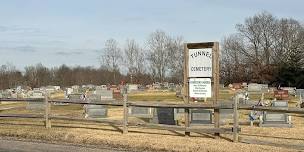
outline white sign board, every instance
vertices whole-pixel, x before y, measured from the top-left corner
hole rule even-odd
[[[200,49],[189,49],[189,53],[188,60],[189,61],[188,66],[189,70],[188,71],[189,76],[187,77],[212,77],[212,48],[204,48]]]
[[[211,78],[190,78],[189,81],[189,89],[190,97],[198,98],[211,97]]]

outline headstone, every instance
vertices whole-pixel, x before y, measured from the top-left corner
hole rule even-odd
[[[113,94],[118,95],[121,93],[120,87],[119,89],[118,87],[113,89],[112,88]]]
[[[155,82],[153,85],[153,88],[156,89],[161,89],[161,84],[159,82]]]
[[[101,96],[101,100],[112,99],[113,99],[113,91],[111,90],[95,90],[94,94],[100,95]]]
[[[173,83],[169,83],[168,89],[171,91],[176,91],[177,85],[176,85]]]
[[[107,117],[108,110],[107,106],[103,105],[85,105],[84,108],[86,115],[85,113],[85,118],[103,118]],[[92,102],[96,103],[101,102],[101,95],[95,94],[91,94],[93,95],[88,95],[88,97],[87,97],[89,102]]]
[[[88,100],[88,101],[93,102],[100,102],[101,100],[101,95],[99,94],[92,94],[87,96]]]
[[[40,88],[33,88],[33,91],[40,91]]]
[[[176,97],[182,97],[182,87],[179,85],[177,85],[176,88]]]
[[[179,120],[184,118],[185,110],[186,109],[180,108],[175,108],[174,111],[174,120],[178,121]]]
[[[142,85],[141,84],[138,88],[139,91],[145,91],[146,90],[146,86]]]
[[[17,98],[17,93],[12,93],[11,96],[11,98]]]
[[[193,109],[191,110],[190,111],[190,124],[193,125],[208,124],[212,124],[212,112],[211,110],[199,109]]]
[[[83,94],[69,94],[68,97],[69,100],[78,100],[83,99],[82,96],[83,98]]]
[[[56,90],[60,90],[62,88],[59,86],[53,86]]]
[[[66,94],[68,95],[73,93],[73,89],[71,88],[66,88]]]
[[[288,90],[278,90],[274,91],[274,98],[275,98],[279,100],[284,100],[288,99],[289,96],[288,91]]]
[[[75,85],[71,87],[73,89],[73,93],[79,93],[80,91],[80,86],[76,85]]]
[[[17,94],[17,98],[26,98],[26,94],[23,92],[21,92]]]
[[[94,86],[96,85],[90,84],[86,85],[82,85],[82,88],[91,89],[97,88]]]
[[[261,92],[262,90],[262,85],[261,84],[253,83],[249,83],[248,85],[248,89],[247,87],[248,91],[253,92]]]
[[[301,96],[304,97],[304,89],[296,89],[296,92],[297,96],[303,95]]]
[[[106,85],[102,85],[100,86],[96,86],[96,90],[107,90],[107,86]]]
[[[136,84],[129,84],[127,90],[128,88],[128,92],[138,91],[138,85]]]
[[[263,120],[260,126],[265,127],[292,127],[292,125],[290,121],[290,117],[289,115],[285,113],[269,112],[264,112],[263,116]],[[288,107],[288,101],[274,101],[272,104],[273,107]]]
[[[174,119],[174,108],[155,108],[155,109],[152,120],[153,123],[163,124],[170,125],[175,125],[176,123]]]
[[[32,95],[32,98],[43,98],[43,93],[42,92],[34,91]]]
[[[48,86],[45,88],[46,92],[51,93],[55,93],[56,91],[55,87],[53,86]]]
[[[264,114],[264,123],[269,124],[275,123],[276,124],[280,124],[286,122],[287,120],[286,114],[278,113],[274,113],[266,112],[268,113]]]
[[[233,83],[232,86],[233,84],[233,88],[237,90],[237,89],[241,89],[242,88],[242,84],[240,83]]]
[[[265,92],[268,91],[269,87],[268,88],[268,84],[260,84],[261,86],[261,90]]]
[[[273,107],[288,107],[288,101],[274,101],[272,104]]]
[[[26,109],[31,110],[44,110],[45,108],[44,98],[44,94],[42,92],[38,91],[33,91],[32,95],[29,97],[35,99],[39,98],[42,99],[38,101],[28,102],[27,103]]]
[[[229,121],[233,120],[233,109],[221,109],[219,110],[220,116],[220,121],[225,124],[228,120]]]
[[[129,116],[132,116],[142,118],[151,118],[153,117],[153,113],[152,110],[154,109],[147,107],[137,107],[131,106],[129,109]]]
[[[107,106],[101,105],[86,105],[84,106],[86,115],[85,117],[88,118],[103,118],[107,117],[107,115],[108,111]]]
[[[7,91],[3,91],[2,94],[2,98],[12,98],[11,93]]]
[[[294,87],[281,87],[282,90],[287,90],[289,94],[290,95],[291,95],[295,96],[296,94],[296,88]]]
[[[243,88],[248,88],[248,84],[245,82],[243,82],[242,85]]]
[[[247,104],[248,99],[246,98],[249,98],[249,94],[246,92],[241,94],[240,93],[239,100],[239,104]]]

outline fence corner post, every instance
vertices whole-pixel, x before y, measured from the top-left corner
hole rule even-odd
[[[233,117],[234,121],[233,126],[233,142],[238,142],[239,140],[239,136],[238,132],[239,122],[238,105],[239,99],[239,95],[238,93],[235,97],[233,107],[234,112],[233,113]]]
[[[128,132],[128,104],[127,106],[128,98],[126,91],[123,95],[123,134],[127,134]]]
[[[51,106],[50,108],[50,104],[48,100],[50,100],[48,98],[48,94],[46,91],[45,96],[45,100],[44,98],[45,102],[45,126],[47,129],[51,128],[51,122],[49,118],[50,110]]]

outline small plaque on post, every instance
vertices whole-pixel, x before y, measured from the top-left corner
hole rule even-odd
[[[207,97],[205,98],[211,97],[211,79],[209,78],[190,78],[189,83],[189,89],[190,97],[197,98],[203,98]]]

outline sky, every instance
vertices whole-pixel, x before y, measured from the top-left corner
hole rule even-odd
[[[104,46],[106,40],[112,38],[117,40],[122,48],[127,39],[134,39],[144,47],[150,34],[157,30],[162,30],[172,36],[183,36],[185,41],[190,42],[220,41],[226,36],[236,32],[235,25],[239,23],[243,23],[246,18],[254,15],[263,11],[267,11],[277,17],[291,17],[303,23],[304,23],[304,0],[190,0],[0,0],[0,65],[9,63],[15,65],[19,70],[23,70],[25,66],[33,65],[40,63],[48,67],[59,66],[63,64],[71,66],[87,66],[100,67],[100,59]]]

